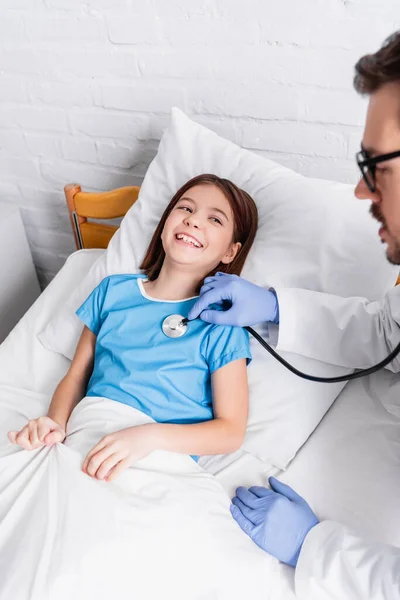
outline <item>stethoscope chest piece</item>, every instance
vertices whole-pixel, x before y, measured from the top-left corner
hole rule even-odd
[[[173,314],[167,317],[166,317],[162,324],[162,330],[165,335],[170,338],[177,338],[183,336],[186,332],[187,328],[187,324],[183,322],[184,317],[178,314]]]

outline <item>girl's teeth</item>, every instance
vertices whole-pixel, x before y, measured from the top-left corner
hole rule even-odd
[[[181,236],[183,235],[179,236],[178,237],[179,240],[183,240],[186,243],[194,245],[196,247],[200,247],[200,245],[195,242],[195,241],[190,238],[186,237],[188,236]]]

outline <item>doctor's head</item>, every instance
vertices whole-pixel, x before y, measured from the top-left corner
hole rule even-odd
[[[387,244],[387,257],[393,263],[400,264],[400,31],[390,37],[376,53],[362,57],[356,65],[354,84],[357,92],[370,96],[361,150],[357,157],[357,161],[363,174],[354,192],[359,199],[372,199],[371,213],[382,225],[379,234],[383,242]]]
[[[175,194],[168,205],[154,233],[141,267],[146,273],[150,280],[156,280],[165,261],[170,265],[197,278],[199,283],[207,276],[219,271],[239,275],[255,238],[258,222],[257,209],[252,197],[230,181],[211,174],[203,174],[193,178],[182,186]]]

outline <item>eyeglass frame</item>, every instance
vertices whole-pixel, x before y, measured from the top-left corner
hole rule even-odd
[[[359,152],[356,153],[356,161],[359,168],[361,172],[362,176],[370,191],[373,193],[376,191],[376,171],[375,167],[378,163],[387,161],[395,158],[400,157],[400,151],[396,151],[391,153],[379,155],[372,157],[369,156],[367,151],[362,148]],[[364,172],[364,167],[366,169]],[[370,175],[370,179],[368,178]]]

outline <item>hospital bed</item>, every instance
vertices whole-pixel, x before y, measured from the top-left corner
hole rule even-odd
[[[398,518],[398,501],[400,494],[400,383],[399,377],[385,370],[372,376],[351,382],[346,386],[314,432],[284,472],[242,450],[231,455],[201,458],[200,465],[232,496],[237,485],[266,485],[270,475],[278,476],[293,487],[307,499],[320,519],[337,520],[367,537],[394,545],[400,545],[400,522]],[[10,451],[5,432],[15,420],[12,411],[18,411],[21,423],[41,411],[48,402],[55,387],[70,364],[66,358],[43,348],[36,335],[66,296],[78,285],[101,254],[115,230],[115,226],[93,223],[89,219],[110,219],[122,216],[137,197],[138,187],[101,194],[83,193],[77,185],[66,186],[68,205],[78,250],[68,258],[64,266],[0,347],[0,408],[1,414],[0,459]],[[294,598],[293,570],[272,559],[274,566],[268,572],[269,582],[269,594],[257,596],[286,600]],[[220,578],[226,578],[227,574],[221,569]],[[246,552],[253,553],[251,541]],[[220,593],[209,598],[223,597]]]

